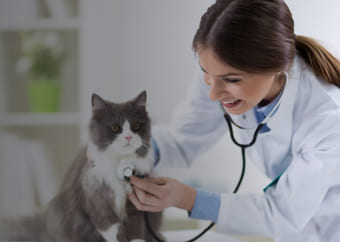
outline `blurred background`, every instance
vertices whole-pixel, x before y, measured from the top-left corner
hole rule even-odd
[[[45,203],[55,194],[65,171],[74,158],[80,147],[87,142],[87,124],[91,114],[90,99],[92,93],[96,93],[109,100],[121,102],[130,99],[145,89],[148,94],[148,109],[154,125],[170,123],[172,110],[185,99],[190,82],[194,81],[197,70],[197,59],[191,49],[191,42],[201,16],[214,1],[210,0],[173,0],[169,1],[147,0],[0,0],[0,213],[25,213],[33,211],[35,207]],[[231,192],[240,174],[241,164],[240,152],[226,136],[210,151],[198,159],[190,169],[180,170],[167,170],[163,173],[175,177],[187,183],[213,191],[222,192]],[[340,35],[338,24],[340,20],[340,0],[287,0],[295,19],[296,33],[313,37],[319,40],[339,58],[340,49]],[[170,208],[166,213],[164,229],[181,229],[202,227],[206,222],[188,220],[185,212]],[[260,193],[270,181],[248,162],[245,180],[239,192],[249,192]]]

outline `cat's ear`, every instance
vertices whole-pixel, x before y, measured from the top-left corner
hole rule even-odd
[[[93,93],[91,99],[92,109],[93,113],[97,113],[96,112],[105,108],[105,101],[98,95],[94,93],[94,95]]]
[[[145,109],[146,103],[146,99],[147,95],[145,90],[143,91],[133,100],[134,102],[134,104],[135,102],[137,106],[144,107]]]

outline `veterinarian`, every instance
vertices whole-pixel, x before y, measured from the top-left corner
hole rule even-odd
[[[150,211],[159,211],[171,206],[188,210],[190,218],[211,220],[217,223],[217,232],[272,237],[281,242],[303,242],[340,241],[340,63],[333,55],[311,38],[294,34],[294,24],[290,10],[282,0],[217,0],[202,17],[200,24],[193,41],[193,49],[197,54],[202,72],[194,83],[184,109],[178,116],[171,130],[154,129],[153,136],[156,164],[161,167],[190,165],[193,160],[214,145],[226,132],[230,133],[226,120],[232,121],[232,129],[239,134],[237,142],[247,144],[253,139],[256,128],[263,121],[253,145],[245,149],[246,154],[265,175],[273,180],[262,195],[252,194],[217,194],[193,188],[172,178],[160,177],[145,180],[132,177],[134,192],[129,195],[130,199],[139,210]]]

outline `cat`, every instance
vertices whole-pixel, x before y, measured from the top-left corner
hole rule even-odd
[[[34,215],[17,218],[3,218],[0,223],[0,239],[11,240],[28,240],[48,242],[129,242],[155,241],[147,229],[143,212],[137,210],[127,198],[128,192],[132,192],[132,188],[124,175],[123,170],[126,165],[135,167],[135,176],[147,176],[151,175],[154,162],[152,149],[150,145],[151,135],[151,122],[146,109],[146,91],[142,91],[136,98],[124,103],[113,103],[103,99],[98,94],[93,94],[91,99],[92,105],[92,115],[89,125],[89,143],[81,150],[64,177],[60,190],[54,198],[42,209]],[[158,236],[162,237],[159,231],[161,226],[162,218],[162,212],[148,214],[150,225]]]

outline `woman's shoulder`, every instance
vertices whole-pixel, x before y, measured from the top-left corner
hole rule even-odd
[[[315,74],[309,66],[300,59],[296,61],[295,65],[294,74],[291,81],[296,81],[297,85],[296,98],[294,102],[293,113],[293,122],[295,127],[294,129],[296,133],[301,133],[305,136],[311,135],[321,130],[325,134],[330,131],[340,133],[340,126],[336,125],[340,120],[340,88],[315,75]]]
[[[318,110],[319,108],[332,110],[340,109],[340,88],[335,85],[330,83],[314,73],[312,69],[301,57],[297,56],[295,63],[294,61],[293,75],[298,83],[298,91],[297,93],[299,97],[298,99],[305,99],[305,106],[313,106],[314,111]]]

